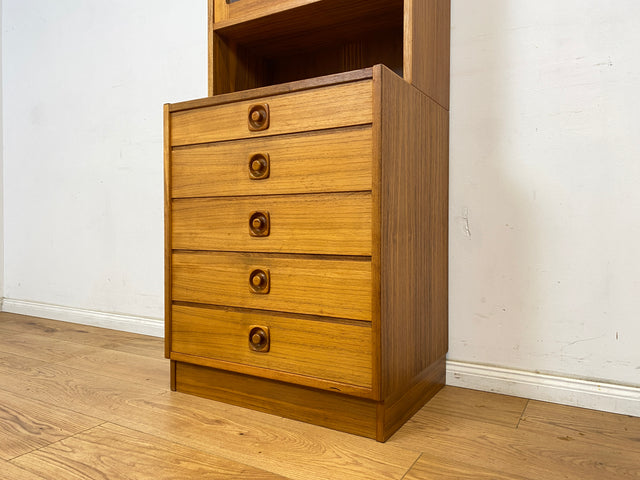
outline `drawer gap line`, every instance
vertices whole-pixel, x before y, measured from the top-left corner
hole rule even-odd
[[[223,144],[231,144],[253,140],[266,139],[281,137],[305,137],[318,132],[322,134],[327,134],[333,131],[343,131],[347,132],[351,131],[366,130],[371,128],[372,124],[370,123],[363,123],[347,126],[326,128],[315,130],[295,132],[291,132],[271,135],[265,135],[242,138],[238,138],[209,142],[188,144],[182,145],[176,145],[171,147],[172,151],[185,150]]]
[[[268,257],[272,258],[295,259],[332,260],[330,261],[350,261],[371,262],[371,255],[338,255],[318,254],[279,252],[266,252],[244,251],[214,250],[201,250],[179,249],[173,249],[171,253],[178,254],[203,255],[216,254],[224,254],[247,257],[260,258]]]
[[[272,138],[291,135],[294,134],[306,134],[336,130],[340,128],[348,128],[346,127],[332,127],[330,128],[323,128],[312,130],[307,130],[288,132],[280,134],[268,135],[257,135],[233,139],[227,139],[222,141],[212,142],[192,143],[177,145],[172,145],[171,149],[174,150],[181,147],[198,147],[210,144],[216,144],[224,142],[237,142],[246,140],[259,139]],[[351,125],[348,127],[357,127],[370,126],[373,124],[369,123],[364,123]]]
[[[282,311],[268,310],[264,310],[252,308],[245,308],[226,305],[206,304],[194,302],[178,301],[173,301],[172,305],[178,306],[195,307],[203,309],[229,311],[233,312],[254,314],[261,315],[267,314],[273,316],[290,318],[304,320],[308,320],[326,323],[348,325],[352,326],[367,327],[371,327],[371,321],[363,320],[305,314]]]
[[[257,199],[262,199],[277,198],[281,197],[285,198],[292,197],[303,197],[307,198],[320,195],[327,196],[357,194],[364,194],[371,193],[372,189],[367,189],[363,190],[352,190],[340,191],[322,192],[300,193],[284,193],[259,195],[239,194],[229,195],[207,196],[177,197],[171,197],[172,203],[177,200],[211,199],[215,199],[248,198],[254,197]]]

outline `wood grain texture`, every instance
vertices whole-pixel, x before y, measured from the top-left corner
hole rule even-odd
[[[214,73],[210,94],[230,92],[382,64],[395,71],[445,108],[449,110],[450,30],[450,0],[358,0],[347,2],[340,0],[295,0],[268,2],[257,0],[245,0],[227,5],[216,5],[210,29],[210,44],[219,55],[211,55],[210,71]],[[399,47],[388,48],[396,43]]]
[[[371,334],[369,325],[349,325],[296,318],[252,311],[235,311],[213,308],[200,308],[176,305],[173,309],[173,352],[205,357],[267,369],[330,380],[367,387],[371,387]],[[270,328],[270,350],[265,353],[251,351],[248,344],[250,328],[254,325],[261,325]],[[269,372],[262,372],[263,376],[269,377]]]
[[[418,453],[410,450],[389,447],[368,439],[280,417],[180,393],[174,393],[156,396],[143,402],[138,402],[122,412],[120,423],[137,430],[142,430],[181,444],[299,480],[330,480],[346,478],[360,480],[382,479],[399,480],[418,457]],[[256,390],[255,394],[259,396],[262,390]],[[355,408],[348,408],[347,412],[353,412]]]
[[[68,342],[81,345],[106,348],[140,354],[140,355],[157,357],[158,347],[162,340],[149,336],[79,324],[5,312],[0,312],[0,324],[8,331],[24,334],[41,336],[45,335],[57,341]],[[56,351],[60,348],[50,345],[46,349]],[[37,356],[33,353],[32,357]]]
[[[172,246],[174,250],[202,250],[293,253],[336,255],[354,255],[367,256],[371,254],[371,195],[367,193],[346,193],[342,194],[322,194],[191,199],[175,199],[172,204]],[[268,236],[251,236],[250,231],[250,219],[255,212],[268,213],[270,227]]]
[[[162,479],[190,478],[207,479],[249,478],[264,480],[284,479],[284,477],[208,454],[113,424],[106,423],[80,434],[16,459],[12,462],[23,469],[49,478],[74,479]]]
[[[294,0],[265,2],[258,0],[249,0],[246,6],[239,2],[229,5],[230,14],[236,18],[216,22],[213,26],[215,33],[224,38],[240,42],[245,46],[262,56],[270,58],[320,47],[333,45],[401,25],[402,21],[402,0],[352,0],[348,2],[341,0]],[[251,8],[252,4],[260,7]]]
[[[165,340],[165,357],[168,358],[170,353],[171,327],[171,309],[172,295],[171,284],[172,272],[171,268],[172,242],[172,207],[171,203],[172,181],[172,174],[171,129],[171,117],[169,111],[169,105],[165,103],[163,111],[163,159],[164,189],[163,193],[164,197],[164,310],[165,316],[164,320]]]
[[[240,22],[245,22],[253,18],[262,17],[301,6],[319,2],[321,0],[279,0],[268,2],[261,0],[244,0],[240,3],[237,2],[229,3],[225,0],[215,0],[215,12],[214,19],[217,23],[229,20]]]
[[[403,48],[402,25],[382,29],[376,29],[369,32],[363,32],[361,36],[346,38],[341,43],[317,45],[299,53],[293,53],[272,58],[269,64],[270,81],[274,84],[315,77],[340,72],[346,72],[379,64],[383,64],[401,75],[403,70],[402,58],[403,54]]]
[[[411,387],[395,392],[395,395],[385,399],[378,411],[376,440],[381,441],[386,441],[429,400],[445,386],[445,356],[434,362],[411,382]]]
[[[3,390],[19,396],[27,392],[30,399],[53,405],[62,405],[66,409],[85,415],[98,417],[104,419],[111,419],[115,408],[137,397],[165,391],[167,389],[150,385],[145,385],[133,372],[128,381],[101,375],[100,372],[89,373],[67,367],[62,364],[46,363],[3,353],[0,357],[0,384]]]
[[[631,454],[640,455],[640,417],[635,417],[623,415],[614,415],[609,413],[585,409],[578,409],[573,407],[532,400],[530,400],[518,426],[520,431],[543,435],[548,433],[568,442],[576,442],[586,444],[596,449],[603,447],[627,451]]]
[[[207,19],[208,39],[207,47],[207,70],[208,78],[207,82],[208,86],[207,96],[211,96],[215,95],[216,76],[217,70],[216,66],[218,62],[217,60],[218,56],[217,37],[213,31],[213,27],[215,20],[215,13],[216,11],[220,12],[226,5],[226,0],[207,0]]]
[[[200,303],[325,316],[371,321],[371,292],[370,287],[371,275],[370,262],[363,260],[336,260],[253,254],[221,253],[212,252],[208,253],[174,253],[172,264],[173,274],[172,288],[174,301]],[[269,294],[256,294],[251,292],[249,286],[249,275],[255,269],[270,270],[271,287]]]
[[[134,366],[139,380],[142,384],[151,384],[157,387],[166,387],[168,383],[166,376],[168,361],[160,357],[150,358],[131,353],[108,349],[100,349],[96,351],[77,355],[64,362],[66,366],[89,373],[98,372],[105,376],[126,381],[130,380],[132,366]]]
[[[178,391],[195,395],[263,412],[356,434],[375,439],[376,431],[375,418],[376,403],[369,400],[312,389],[292,384],[278,382],[263,378],[219,370],[181,362],[177,362],[176,385]]]
[[[48,478],[37,475],[29,472],[12,464],[12,463],[0,460],[0,470],[7,479],[16,480],[49,480]]]
[[[413,85],[441,105],[444,109],[449,110],[450,60],[450,18],[451,0],[405,0],[404,41],[404,79]]]
[[[202,146],[174,149],[172,153],[172,172],[171,186],[173,198],[252,195],[362,191],[371,190],[371,159],[372,151],[370,126],[351,129],[343,129],[218,143]],[[249,177],[249,158],[256,153],[268,154],[270,159],[270,173],[268,178],[256,180]]]
[[[376,406],[377,439],[384,440],[444,384],[444,358],[447,348],[447,325],[448,111],[382,65],[372,69],[373,81],[358,81],[269,97],[277,99],[289,96],[302,103],[319,91],[350,92],[365,85],[368,93],[354,96],[367,102],[363,107],[373,125],[371,143],[371,192],[325,194],[241,196],[179,199],[172,200],[172,301],[370,321],[374,338],[366,384],[344,377],[323,377],[324,381],[342,382],[372,389],[366,394],[383,402]],[[183,342],[183,352],[172,350],[172,360],[261,376],[260,365],[244,363],[229,349],[222,358],[187,350]],[[314,387],[313,382],[293,375],[322,376],[316,371],[308,375],[300,370],[298,356],[291,357],[287,373],[283,366],[269,366],[267,377]],[[269,236],[250,236],[249,219],[254,212],[269,213]],[[201,111],[231,110],[246,101],[241,101],[171,113],[172,133],[178,114],[201,119]],[[269,275],[269,292],[259,295],[247,288],[250,275],[257,268]],[[243,146],[247,142],[241,134],[236,141],[198,147],[172,149],[172,153]],[[268,137],[275,144],[293,137],[304,138],[313,135]],[[308,255],[349,255],[353,256],[322,258]],[[182,382],[176,369],[176,386]],[[216,129],[201,122],[202,129]],[[236,344],[242,336],[235,332]],[[262,104],[267,100],[251,99]]]
[[[86,472],[100,472],[101,479],[196,478],[190,473],[206,464],[230,478],[261,478],[265,471],[293,480],[342,479],[466,479],[485,478],[529,480],[549,479],[590,480],[637,479],[640,474],[640,454],[637,418],[539,402],[529,401],[520,422],[522,399],[449,387],[444,388],[385,444],[365,438],[230,405],[154,387],[132,368],[130,381],[115,380],[97,371],[91,374],[41,360],[6,353],[0,355],[0,409],[12,412],[9,418],[19,418],[26,431],[61,440],[53,446],[17,457],[30,463],[28,472],[11,461],[0,460],[0,479],[23,480],[74,478],[62,474],[72,464],[80,478]],[[148,355],[155,344],[157,359],[163,356],[158,338],[146,343],[143,336],[0,312],[0,326],[17,337],[40,336],[38,347],[52,352],[65,336],[70,343],[105,349],[140,347]],[[83,422],[81,414],[101,422],[111,422],[127,429],[111,431],[111,426],[73,433]],[[342,405],[342,411],[362,420],[369,418],[363,411]],[[10,441],[12,435],[29,435],[19,427],[7,436],[7,430],[0,432],[0,443]],[[258,387],[247,400],[263,405]],[[167,478],[159,474],[151,462],[167,466]],[[236,464],[217,464],[221,456]],[[291,398],[276,397],[279,403],[292,402]],[[309,419],[313,417],[317,403],[308,410]],[[300,405],[308,405],[303,394]],[[233,392],[223,394],[233,399]]]
[[[597,447],[580,442],[573,442],[561,436],[548,435],[541,432],[529,433],[516,428],[486,423],[480,420],[429,412],[426,406],[408,422],[388,443],[417,449],[431,456],[432,460],[443,459],[445,464],[456,463],[465,471],[459,473],[460,478],[472,478],[476,472],[500,472],[498,478],[555,479],[631,479],[640,475],[640,456],[613,446],[601,445]]]
[[[381,138],[380,231],[380,284],[381,298],[380,327],[382,398],[411,386],[411,382],[426,368],[446,354],[448,343],[447,325],[448,319],[447,271],[448,259],[448,112],[384,67],[376,67],[381,86],[380,95],[381,122],[377,131]]]
[[[483,421],[485,423],[505,426],[515,428],[520,424],[523,413],[529,402],[528,399],[465,389],[448,386],[426,405],[424,410],[432,414],[452,415],[457,417]]]
[[[402,480],[426,480],[430,479],[447,480],[535,480],[531,477],[527,477],[505,471],[500,468],[494,468],[478,465],[472,465],[462,462],[458,459],[454,460],[442,457],[438,457],[423,453],[416,463],[412,467]]]
[[[352,71],[335,73],[278,84],[267,84],[263,86],[253,87],[248,90],[234,90],[221,92],[219,91],[213,96],[179,102],[170,104],[169,108],[170,112],[176,112],[189,110],[198,108],[216,106],[240,101],[256,99],[299,91],[307,90],[326,86],[337,85],[362,80],[372,79],[372,68],[368,67]]]
[[[371,82],[363,81],[268,97],[257,101],[241,101],[213,107],[206,107],[190,111],[178,111],[171,114],[171,125],[170,140],[172,146],[187,145],[235,139],[251,138],[332,128],[371,123]],[[248,113],[250,106],[255,103],[268,103],[270,112],[270,126],[265,130],[251,132],[248,128]]]
[[[100,424],[101,420],[67,410],[61,407],[29,399],[28,397],[16,395],[0,389],[0,459],[9,460],[39,448],[43,447],[77,433]]]
[[[17,334],[13,334],[0,335],[0,352],[8,353],[38,360],[53,362],[64,361],[79,355],[97,351],[98,348],[61,340],[55,343],[52,342],[35,333],[27,333]]]

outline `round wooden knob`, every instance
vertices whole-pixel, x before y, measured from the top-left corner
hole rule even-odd
[[[249,220],[249,232],[251,236],[256,237],[264,237],[269,236],[270,232],[269,212],[262,212],[258,211],[251,214]]]
[[[268,352],[270,348],[269,329],[268,327],[254,326],[249,332],[249,346],[251,350],[258,352]]]
[[[252,180],[257,180],[264,179],[269,177],[270,170],[269,153],[255,153],[250,156],[249,161],[249,175]]]
[[[250,289],[252,293],[261,294],[268,294],[270,290],[270,283],[268,271],[266,271],[259,269],[257,269],[252,271],[250,275],[249,282]]]
[[[261,344],[264,340],[264,336],[263,332],[256,332],[252,334],[251,340],[253,344],[257,345]]]
[[[266,275],[261,271],[260,271],[256,273],[251,277],[251,283],[256,287],[261,287],[266,281]]]
[[[252,225],[254,229],[258,230],[263,228],[266,220],[263,216],[257,216],[252,219]]]
[[[263,112],[259,110],[254,110],[251,114],[251,118],[253,122],[257,123],[262,121],[264,116]]]
[[[253,159],[251,163],[251,170],[254,172],[259,172],[266,166],[266,162],[262,161],[259,159]]]
[[[248,113],[248,124],[249,130],[254,131],[259,131],[267,129],[269,126],[269,109],[268,104],[256,104],[251,106],[250,107]]]

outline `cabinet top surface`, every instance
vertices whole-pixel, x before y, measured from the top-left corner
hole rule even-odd
[[[364,80],[373,78],[375,66],[362,69],[319,77],[274,85],[247,90],[212,96],[194,100],[169,104],[169,111],[174,112],[203,107],[218,105],[268,96],[279,95],[298,91],[350,82]]]

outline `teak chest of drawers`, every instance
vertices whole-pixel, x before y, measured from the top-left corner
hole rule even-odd
[[[209,98],[165,105],[165,232],[166,356],[171,359],[172,389],[385,441],[444,384],[447,343],[448,94],[449,0],[209,0]]]
[[[442,107],[384,67],[368,69],[166,106],[167,314],[167,354],[174,362],[172,379],[177,389],[384,440],[444,383],[444,358],[447,348],[446,310],[448,117]],[[250,111],[263,107],[268,127],[258,130],[252,128]]]

